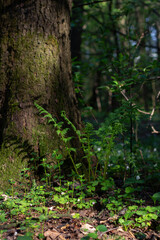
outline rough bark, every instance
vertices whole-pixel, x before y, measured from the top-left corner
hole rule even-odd
[[[16,0],[0,0],[0,9],[1,13],[0,22],[0,137],[1,155],[6,156],[4,162],[0,162],[1,168],[0,172],[7,170],[6,158],[11,158],[16,165],[15,152],[19,156],[30,156],[33,150],[37,152],[41,155],[51,152],[55,148],[60,148],[61,144],[53,129],[45,123],[42,117],[38,116],[37,111],[34,106],[34,100],[54,115],[60,121],[60,114],[61,110],[65,110],[70,120],[75,124],[77,128],[80,126],[80,116],[77,107],[77,103],[71,78],[71,67],[70,44],[69,33],[70,35],[70,20],[71,0],[22,0],[24,1]]]

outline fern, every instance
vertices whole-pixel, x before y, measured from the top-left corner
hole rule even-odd
[[[71,160],[75,170],[78,176],[80,176],[78,172],[78,170],[75,163],[73,158],[71,152],[75,152],[76,151],[75,149],[68,146],[68,144],[72,138],[73,137],[68,137],[66,136],[68,132],[69,129],[68,128],[62,129],[63,123],[64,122],[58,122],[58,124],[56,118],[53,118],[51,114],[46,110],[42,107],[36,103],[34,103],[34,104],[38,110],[40,114],[44,115],[44,118],[49,118],[48,123],[53,123],[54,128],[55,127],[57,135],[60,136],[61,136],[61,138],[65,145],[66,150]],[[74,126],[70,121],[70,125],[72,124]],[[67,119],[66,117],[65,121]]]
[[[56,126],[56,128],[58,124],[57,123],[56,118],[53,118],[51,114],[46,110],[42,107],[36,103],[34,103],[34,104],[38,110],[41,115],[43,114],[44,116],[44,118],[48,118],[49,119],[48,122],[49,123],[53,122]]]

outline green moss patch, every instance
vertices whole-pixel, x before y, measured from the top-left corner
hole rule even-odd
[[[26,166],[26,160],[22,160],[22,155],[24,155],[25,154],[18,155],[19,151],[14,149],[14,151],[13,152],[13,147],[14,146],[6,148],[4,146],[0,151],[0,190],[6,191],[9,187],[10,188],[9,180],[12,179],[18,181],[18,180],[20,177],[20,173],[22,169]]]

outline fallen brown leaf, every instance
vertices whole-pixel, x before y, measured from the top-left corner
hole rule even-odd
[[[59,235],[59,238],[63,240],[67,240],[61,235]]]
[[[56,231],[53,231],[49,230],[45,232],[44,235],[45,237],[49,237],[54,240],[55,239],[60,235],[60,233]]]

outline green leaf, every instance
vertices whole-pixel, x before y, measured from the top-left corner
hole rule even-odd
[[[95,239],[99,238],[98,237],[96,233],[90,233],[89,232],[88,237]]]
[[[61,160],[63,158],[62,154],[58,154],[56,157],[57,160]]]
[[[103,232],[107,231],[107,227],[104,225],[99,225],[96,227],[96,231],[97,230],[101,232]]]
[[[158,193],[155,193],[152,197],[153,200],[156,201],[160,201],[160,192],[156,192]]]
[[[99,183],[99,181],[93,181],[92,184],[92,186],[97,186]]]
[[[78,219],[80,218],[80,214],[78,213],[74,213],[76,214],[72,215],[73,218]]]
[[[143,210],[140,210],[135,213],[138,214],[136,215],[143,216],[147,214],[147,212]]]
[[[74,148],[69,148],[70,151],[76,152],[76,149]]]
[[[157,220],[158,216],[158,215],[150,213],[148,215],[150,221],[152,219]]]
[[[39,219],[41,220],[39,221],[42,221],[46,220],[46,216],[44,215],[40,215]]]
[[[136,190],[134,188],[130,187],[126,187],[125,190],[126,193],[129,194],[134,192]]]
[[[126,220],[130,218],[134,213],[135,212],[127,211],[124,215],[124,217]]]
[[[81,240],[89,240],[91,238],[88,236],[84,236],[86,237],[81,238]]]
[[[83,165],[81,163],[77,163],[76,166],[77,170],[78,169]]]
[[[33,240],[32,235],[33,234],[29,232],[27,233],[23,236],[19,236],[18,235],[17,240]]]
[[[129,206],[128,209],[131,211],[135,210],[139,207],[136,205],[131,205],[133,206]]]
[[[121,218],[118,220],[120,224],[124,224],[125,220],[122,218]]]
[[[157,208],[155,207],[147,206],[145,209],[149,212],[156,212],[157,210]]]

